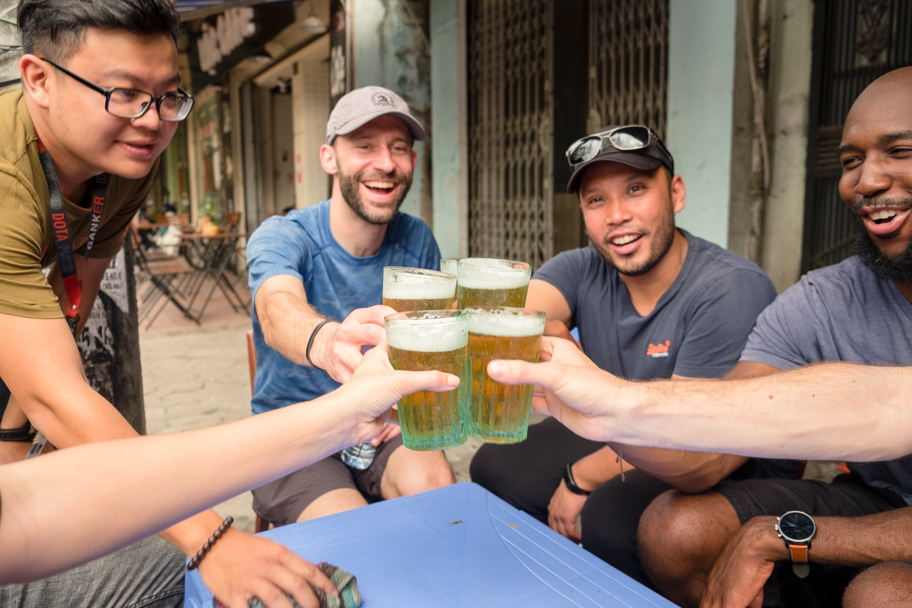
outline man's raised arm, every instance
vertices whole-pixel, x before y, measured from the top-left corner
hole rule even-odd
[[[316,337],[313,333],[319,325],[327,320],[308,303],[303,284],[298,278],[288,275],[277,275],[266,280],[257,290],[255,300],[256,313],[261,325],[266,344],[297,364],[326,370],[335,381],[346,382],[362,359],[362,345],[374,346],[385,338],[384,316],[396,312],[389,307],[379,306],[355,310],[341,323],[331,320],[320,327]],[[310,351],[310,363],[307,359],[307,346],[313,335],[313,341]]]
[[[912,451],[912,406],[907,397],[912,389],[912,375],[908,367],[880,367],[838,363],[813,365],[760,377],[729,381],[695,380],[684,382],[661,381],[638,383],[623,381],[597,368],[583,353],[565,341],[544,338],[541,364],[498,360],[488,365],[491,378],[507,384],[533,383],[544,388],[548,412],[578,434],[592,440],[635,445],[736,454],[744,456],[817,460],[832,459],[868,462],[902,457]]]

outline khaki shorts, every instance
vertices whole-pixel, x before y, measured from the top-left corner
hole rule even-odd
[[[253,490],[253,509],[258,515],[276,526],[280,526],[295,523],[303,510],[319,497],[331,491],[339,489],[355,489],[370,503],[381,501],[381,479],[389,458],[395,449],[403,445],[401,434],[396,437],[378,446],[372,465],[364,470],[358,470],[350,467],[342,462],[339,453],[312,464],[281,478]]]

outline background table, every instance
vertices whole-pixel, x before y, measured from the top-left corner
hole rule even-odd
[[[490,606],[501,608],[623,606],[672,608],[672,604],[535,520],[473,483],[461,483],[422,494],[378,503],[363,508],[272,530],[261,534],[283,544],[313,563],[327,561],[356,575],[365,608],[446,607],[480,608]],[[196,571],[186,573],[185,607],[211,608],[212,598]]]

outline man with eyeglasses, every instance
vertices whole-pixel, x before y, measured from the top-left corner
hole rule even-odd
[[[526,306],[547,312],[546,334],[568,336],[567,327],[578,327],[582,349],[601,368],[621,377],[639,380],[723,377],[735,364],[758,314],[775,298],[776,291],[761,269],[743,258],[675,227],[674,215],[685,207],[684,178],[675,174],[673,158],[656,134],[645,126],[610,126],[575,143],[566,153],[572,169],[567,191],[577,194],[591,246],[561,253],[538,270],[530,283]],[[715,468],[715,456],[625,446],[617,453],[603,443],[582,439],[551,418],[530,427],[527,441],[513,446],[484,445],[471,462],[471,479],[526,512],[642,583],[650,584],[637,556],[636,535],[639,517],[656,496],[677,485],[688,492],[708,488],[727,476],[797,475],[798,463],[751,460],[736,471]],[[578,516],[582,516],[580,534],[575,525]]]
[[[159,157],[194,103],[179,87],[177,37],[180,19],[169,0],[21,0],[17,15],[22,34],[21,89],[0,92],[0,391],[0,408],[5,408],[0,426],[0,463],[24,458],[36,429],[56,448],[137,435],[117,410],[88,385],[74,340],[89,316],[105,269],[122,244],[125,230],[150,191]],[[173,547],[154,537],[80,568],[30,585],[0,588],[0,606],[182,606],[184,560],[202,548],[223,520],[212,510],[176,524],[161,534]],[[328,590],[332,585],[315,567],[271,541],[229,529],[199,564],[202,577],[218,598],[232,606],[245,605],[250,597],[283,598],[272,605],[284,606],[283,589],[303,604],[314,601],[309,582]]]

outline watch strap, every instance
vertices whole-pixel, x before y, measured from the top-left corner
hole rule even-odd
[[[805,543],[800,544],[786,543],[791,556],[792,563],[809,563],[809,546]]]
[[[807,577],[810,572],[810,568],[809,563],[801,563],[793,562],[792,565],[793,573],[798,577],[803,579]]]
[[[591,492],[585,490],[579,487],[576,483],[572,471],[572,463],[566,463],[563,474],[563,479],[568,490],[577,495],[588,496]]]

